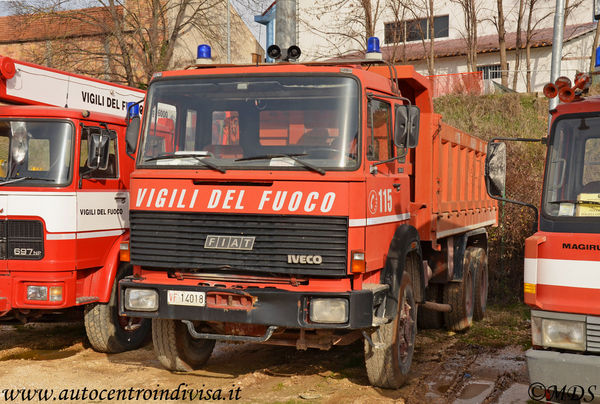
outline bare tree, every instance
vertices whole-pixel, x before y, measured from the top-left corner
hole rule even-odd
[[[525,45],[526,55],[526,92],[532,92],[531,79],[532,70],[531,63],[531,46],[534,32],[538,25],[551,16],[554,12],[549,11],[539,17],[534,21],[536,13],[540,0],[527,0],[528,13],[527,22],[526,41]]]
[[[420,39],[425,57],[429,75],[434,75],[435,71],[435,51],[434,44],[435,40],[434,9],[434,0],[391,0],[389,4],[395,18],[394,40],[392,57],[389,60],[394,61],[395,52],[398,45],[402,43],[403,61],[406,64],[406,43],[409,36]]]
[[[477,65],[477,39],[478,17],[479,8],[476,0],[450,0],[460,5],[463,11],[464,19],[464,32],[460,33],[462,34],[466,44],[467,56],[467,67],[470,72],[476,71]]]
[[[505,17],[503,7],[502,0],[497,0],[497,19],[495,20],[495,24],[498,32],[498,36],[500,55],[501,80],[501,84],[506,87],[508,86],[508,66],[506,44]]]
[[[155,72],[167,69],[172,66],[178,41],[185,33],[193,29],[208,39],[217,38],[222,34],[222,29],[215,21],[220,5],[223,9],[223,0],[91,0],[87,3],[95,8],[79,9],[75,7],[81,3],[74,0],[24,0],[11,2],[12,12],[31,18],[51,18],[54,22],[88,28],[96,34],[83,41],[77,41],[72,38],[61,42],[61,53],[68,55],[72,65],[77,65],[77,70],[83,69],[80,61],[85,60],[89,70],[84,73],[99,76],[108,73],[113,81],[120,81],[132,86],[144,87]],[[57,34],[57,40],[62,39]]]
[[[395,64],[398,60],[397,53],[400,46],[402,54],[401,54],[400,60],[403,64],[407,63],[406,52],[406,32],[405,27],[407,12],[408,9],[405,4],[405,0],[390,0],[390,8],[394,17],[394,21],[389,28],[390,34],[388,44],[391,42],[391,49],[390,62]]]
[[[327,44],[315,55],[310,55],[318,58],[325,57],[339,56],[350,51],[362,51],[366,49],[367,37],[375,35],[375,28],[384,10],[386,0],[334,0],[326,2],[317,3],[300,16],[300,23],[308,30],[320,37],[323,43]],[[327,18],[328,24],[322,24],[321,20]]]
[[[513,90],[517,89],[518,76],[520,68],[520,64],[522,48],[522,38],[521,33],[524,15],[525,9],[525,0],[519,0],[519,8],[517,17],[517,21],[515,45],[515,62],[514,69],[512,86]]]

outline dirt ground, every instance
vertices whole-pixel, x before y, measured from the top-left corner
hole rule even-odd
[[[419,332],[409,383],[399,390],[384,390],[369,386],[365,371],[361,344],[334,348],[329,351],[310,350],[298,351],[294,348],[252,344],[218,344],[205,369],[187,374],[178,374],[164,370],[156,359],[151,343],[136,351],[110,355],[94,352],[86,340],[82,320],[57,323],[0,324],[0,402],[52,401],[81,402],[109,402],[109,390],[131,390],[131,402],[143,401],[164,402],[167,396],[151,396],[169,388],[169,402],[190,402],[190,395],[183,396],[184,390],[203,391],[195,399],[216,399],[259,403],[375,403],[386,402],[409,403],[526,403],[528,383],[524,353],[528,339],[529,325],[521,310],[491,309],[488,318],[465,333],[456,334],[441,330],[424,330]],[[18,389],[41,389],[49,400],[40,400],[38,396],[30,396],[31,400],[24,399]],[[101,388],[106,391],[99,397]]]

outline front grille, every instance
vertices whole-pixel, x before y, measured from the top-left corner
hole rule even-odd
[[[331,276],[341,276],[346,274],[348,221],[346,217],[216,214],[131,211],[130,216],[130,233],[131,263],[149,268],[206,271],[225,270],[240,273],[249,273]],[[208,235],[221,236],[235,236],[256,237],[251,250],[213,249],[203,248]],[[323,259],[321,264],[307,264],[297,263],[303,255],[319,256]],[[290,254],[296,263],[287,261]]]
[[[600,317],[588,316],[587,315],[586,328],[587,351],[594,352],[600,352]]]
[[[43,225],[41,221],[35,220],[10,220],[0,221],[0,259],[33,260],[39,260],[43,258],[44,254],[44,240]]]

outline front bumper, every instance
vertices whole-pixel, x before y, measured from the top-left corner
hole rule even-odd
[[[368,290],[330,293],[322,292],[294,292],[273,288],[262,288],[232,289],[211,287],[180,285],[165,285],[136,282],[130,278],[125,278],[119,282],[120,314],[133,317],[138,317],[200,321],[225,322],[263,325],[287,328],[307,328],[314,329],[318,328],[337,329],[364,329],[372,326],[373,298],[373,292]],[[310,322],[308,316],[310,299],[315,297],[324,298],[343,298],[348,300],[348,319],[347,323],[327,324]],[[148,312],[126,310],[123,303],[125,290],[130,287],[152,289],[158,291],[159,301],[158,311]],[[208,304],[204,307],[172,305],[167,304],[167,290],[188,291],[203,291],[207,293]],[[212,300],[227,301],[228,296],[240,296],[247,301],[253,302],[246,307],[211,304],[208,295],[217,296]]]
[[[567,353],[552,351],[529,349],[526,354],[530,383],[542,383],[545,387],[556,386],[560,389],[563,386],[581,386],[587,393],[589,388],[595,385],[594,390],[598,388],[600,394],[600,357],[596,355],[591,355]]]
[[[62,309],[76,305],[76,278],[72,271],[56,272],[25,272],[11,271],[10,273],[0,274],[0,316],[13,309],[46,310],[53,310]],[[62,299],[57,301],[43,300],[28,300],[27,295],[27,285],[43,286],[48,288],[53,287],[62,287]]]

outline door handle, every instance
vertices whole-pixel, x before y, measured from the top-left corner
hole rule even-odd
[[[118,195],[114,197],[115,201],[117,201],[119,203],[125,203],[127,198],[125,197],[127,196],[122,196]]]
[[[394,183],[392,184],[396,191],[399,191],[401,186],[401,184],[399,183]]]

